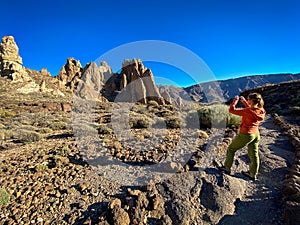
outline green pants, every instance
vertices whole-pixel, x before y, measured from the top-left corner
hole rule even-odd
[[[258,145],[260,140],[260,135],[259,133],[253,134],[239,133],[233,140],[231,144],[228,146],[226,158],[225,163],[225,168],[230,169],[233,163],[234,155],[236,151],[244,147],[244,146],[248,146],[248,155],[250,159],[250,166],[249,170],[251,175],[255,175],[258,173],[259,165]]]

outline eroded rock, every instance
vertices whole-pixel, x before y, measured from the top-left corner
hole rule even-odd
[[[0,45],[0,75],[6,77],[13,80],[14,81],[28,81],[32,79],[30,77],[24,68],[21,56],[19,54],[19,49],[15,41],[13,36],[5,36],[2,38],[2,42]]]

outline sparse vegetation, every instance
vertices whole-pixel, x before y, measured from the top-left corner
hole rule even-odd
[[[182,128],[183,124],[183,122],[179,117],[173,116],[174,117],[170,117],[166,119],[166,122],[167,128],[175,129],[178,128]]]
[[[35,131],[28,130],[22,129],[18,129],[14,131],[13,136],[16,139],[22,142],[34,142],[38,141],[42,139],[42,135],[39,133]]]
[[[137,129],[145,128],[149,128],[151,124],[152,121],[151,120],[148,116],[141,114],[139,114],[132,112],[130,114],[129,124],[130,122],[130,127]]]
[[[10,196],[7,191],[1,188],[0,189],[0,205],[6,205],[10,200]]]
[[[35,168],[37,172],[42,172],[48,170],[48,166],[47,163],[40,163],[42,164],[38,164]]]
[[[148,103],[148,105],[155,106],[153,107],[157,107],[160,105],[154,100],[150,100]]]
[[[95,126],[96,125],[90,124],[88,124],[84,122],[76,124],[73,125],[73,129],[76,135],[95,136],[94,135],[98,134],[98,132]]]
[[[8,118],[13,117],[17,114],[14,112],[6,109],[0,108],[0,118]]]
[[[71,149],[70,149],[68,144],[66,144],[60,148],[56,151],[56,154],[62,156],[67,156],[71,151]]]
[[[13,131],[11,130],[4,129],[0,129],[0,139],[4,140],[7,139],[11,138],[13,134]]]
[[[52,129],[47,127],[44,127],[39,129],[39,133],[46,134],[48,134],[54,131]]]
[[[58,122],[53,122],[49,125],[49,129],[50,128],[55,131],[56,130],[63,130],[68,129],[68,124],[62,121],[56,121]]]
[[[39,72],[28,70],[31,79],[38,85],[45,79],[45,92],[20,93],[18,89],[27,86],[27,82],[11,82],[0,76],[0,176],[1,180],[0,197],[0,224],[100,224],[119,223],[133,224],[141,221],[148,224],[163,223],[183,223],[189,220],[199,224],[204,221],[215,224],[222,220],[227,212],[235,208],[234,202],[259,194],[258,190],[268,190],[272,197],[263,193],[257,197],[272,206],[276,205],[281,199],[278,190],[295,191],[290,188],[284,189],[281,185],[286,171],[279,168],[291,165],[291,151],[281,151],[281,147],[285,148],[288,141],[283,132],[274,129],[271,136],[267,126],[262,127],[262,141],[261,154],[266,154],[265,161],[259,178],[261,182],[244,185],[248,181],[242,181],[242,177],[228,177],[216,170],[210,160],[223,158],[225,148],[231,142],[241,118],[228,112],[228,106],[217,103],[199,103],[205,100],[204,96],[200,96],[202,91],[196,87],[186,92],[170,93],[174,100],[174,105],[160,105],[155,101],[148,101],[148,104],[121,102],[103,102],[99,91],[99,101],[90,100],[74,101],[82,106],[77,109],[73,103],[77,93],[63,87],[64,82],[47,75],[40,76]],[[300,105],[299,87],[292,84],[287,88],[271,90],[264,95],[267,113],[277,112],[284,116],[289,116],[292,122],[299,121]],[[268,216],[262,215],[259,221],[271,221],[275,217],[278,224],[282,222],[278,216],[283,210],[273,207]],[[235,161],[235,174],[246,168],[244,153],[240,152]],[[131,126],[130,134],[118,135],[114,128],[124,122]],[[145,175],[152,181],[149,185],[141,186],[133,184],[132,178],[145,182],[139,177]],[[293,127],[289,135],[297,140],[298,128]],[[265,210],[264,204],[253,204],[255,211]],[[174,172],[178,173],[164,181],[159,177]],[[58,97],[49,89],[58,90],[66,96]],[[238,211],[245,211],[247,204],[238,204]],[[184,101],[190,93],[196,102]],[[77,82],[80,77],[77,73],[71,80]],[[221,130],[201,128],[226,128],[225,133]],[[88,114],[84,112],[90,105],[92,109]],[[225,93],[227,98],[232,94],[231,90]],[[130,74],[126,74],[127,82],[130,82]],[[116,88],[120,86],[118,81],[114,80]],[[119,89],[115,89],[113,94],[118,94]],[[126,165],[126,170],[122,169],[121,164]],[[271,124],[271,120],[267,118],[266,123]],[[100,93],[109,92],[108,88]],[[235,221],[234,217],[227,220]],[[73,114],[68,112],[73,108]],[[284,152],[288,154],[281,158]],[[115,178],[121,178],[115,183]],[[294,177],[290,182],[295,183]],[[124,220],[125,215],[129,220]],[[269,110],[272,106],[274,111]],[[276,153],[276,157],[271,156]]]
[[[105,124],[99,124],[98,126],[97,124],[97,129],[99,134],[112,134],[112,132],[113,132],[111,128],[110,128]]]
[[[232,125],[236,126],[240,125],[241,117],[232,114],[228,112],[228,106],[219,104],[215,104],[215,105],[206,106],[202,106],[198,111],[198,112],[200,127],[208,128],[213,127],[217,128],[220,127],[220,128],[228,126],[232,126]]]

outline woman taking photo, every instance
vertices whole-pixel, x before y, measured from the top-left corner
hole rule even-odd
[[[252,180],[256,180],[257,175],[259,167],[259,162],[258,147],[260,139],[260,135],[258,129],[260,122],[264,120],[266,112],[263,107],[264,103],[261,95],[257,93],[252,93],[248,96],[247,100],[243,97],[236,96],[230,106],[229,111],[231,113],[242,117],[238,135],[233,139],[231,143],[228,147],[225,161],[224,166],[218,168],[228,174],[230,174],[230,170],[233,163],[234,156],[236,151],[246,146],[248,147],[248,154],[250,161],[249,171],[242,171],[242,175],[243,174]],[[244,109],[236,109],[235,107],[239,100],[239,98],[245,107]]]

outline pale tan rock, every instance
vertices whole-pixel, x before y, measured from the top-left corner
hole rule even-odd
[[[2,42],[0,45],[0,75],[11,79],[16,82],[21,81],[28,81],[32,80],[23,66],[22,58],[19,54],[19,49],[15,41],[13,36],[5,36],[2,38]]]
[[[40,85],[40,90],[39,88],[40,92],[45,92],[46,90],[46,84],[45,80],[43,80]]]
[[[113,224],[118,225],[129,225],[130,223],[130,219],[128,213],[122,208],[118,207],[114,207],[112,211],[113,217]]]
[[[157,101],[160,105],[164,104],[164,100],[160,94],[158,89],[155,84],[153,75],[150,69],[146,68],[145,67],[140,59],[134,59],[130,60],[124,60],[122,65],[122,69],[120,74],[115,74],[110,77],[105,84],[104,89],[104,94],[110,101],[114,101],[116,97],[118,101],[133,102],[140,102],[144,104],[151,100]]]
[[[48,68],[42,68],[40,72],[42,74],[40,75],[47,76],[51,76],[50,72],[46,69]]]
[[[83,68],[82,67],[80,61],[73,58],[68,58],[66,63],[61,69],[58,74],[57,79],[62,82],[65,86],[71,88],[69,89],[74,90],[81,77]]]
[[[113,199],[112,199],[109,204],[109,208],[112,209],[114,209],[116,207],[121,208],[121,200],[117,198]]]

